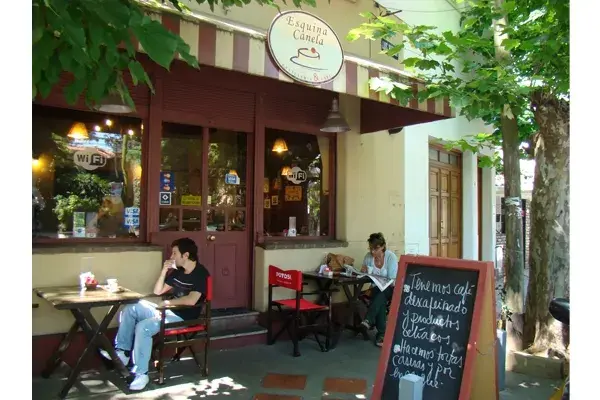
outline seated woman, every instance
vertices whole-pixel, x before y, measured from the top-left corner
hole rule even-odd
[[[398,259],[394,252],[387,250],[385,238],[382,233],[372,233],[368,239],[369,251],[365,256],[361,270],[361,272],[382,276],[395,280],[398,268]],[[383,339],[386,327],[387,313],[386,304],[393,296],[394,285],[392,284],[382,292],[373,284],[371,288],[371,303],[362,325],[365,329],[369,330],[375,327],[377,330],[375,341],[376,346],[381,347],[383,344]]]

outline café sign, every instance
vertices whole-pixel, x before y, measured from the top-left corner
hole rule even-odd
[[[343,65],[344,59],[343,50],[339,39],[331,27],[323,20],[313,15],[303,11],[287,11],[277,15],[271,24],[267,36],[267,40],[271,56],[279,68],[294,80],[313,85],[320,85],[333,80],[339,73]]]

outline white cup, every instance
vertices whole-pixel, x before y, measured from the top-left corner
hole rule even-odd
[[[107,282],[108,290],[112,292],[117,292],[119,288],[117,279],[111,278],[113,279],[107,279]]]

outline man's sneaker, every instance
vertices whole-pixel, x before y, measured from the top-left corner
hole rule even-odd
[[[130,385],[129,388],[131,390],[139,391],[144,389],[149,382],[149,376],[146,374],[136,374],[135,378]]]
[[[384,342],[384,336],[382,335],[377,335],[375,342],[375,345],[378,347],[382,347]]]
[[[117,355],[126,368],[129,363],[130,359],[130,358],[131,357],[127,356],[123,350],[116,350]],[[112,360],[109,353],[105,350],[100,350],[100,354],[105,358],[112,361]]]
[[[372,329],[373,329],[373,327],[368,320],[363,320],[360,325],[362,328],[368,331]]]

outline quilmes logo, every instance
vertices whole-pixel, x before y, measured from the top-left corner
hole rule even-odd
[[[291,280],[292,278],[291,274],[280,272],[276,272],[276,277],[279,278],[286,280]]]
[[[74,160],[75,164],[82,167],[87,170],[94,170],[101,167],[105,166],[107,161],[106,157],[101,154],[95,149],[84,149],[74,153]]]

